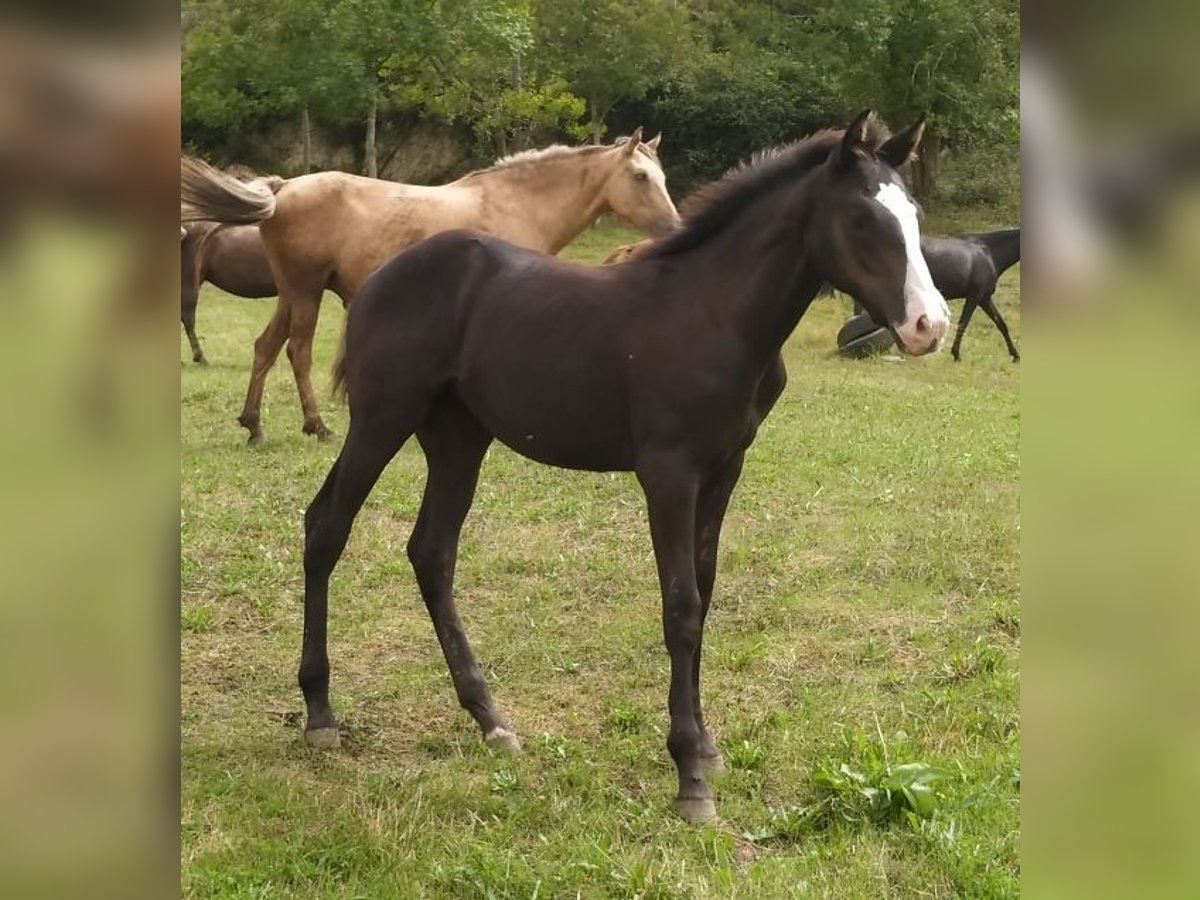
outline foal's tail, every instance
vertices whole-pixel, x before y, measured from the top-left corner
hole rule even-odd
[[[247,183],[218,170],[201,160],[187,156],[181,156],[181,222],[204,221],[247,224],[260,222],[274,215],[276,204],[276,193],[284,183],[283,179],[274,176]]]

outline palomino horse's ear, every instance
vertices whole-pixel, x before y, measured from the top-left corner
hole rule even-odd
[[[650,140],[645,142],[645,145],[655,152],[657,152],[662,136],[660,131],[655,137]]]
[[[631,156],[636,152],[642,136],[642,128],[640,125],[629,137],[626,143],[621,145],[626,156]]]
[[[904,131],[885,142],[879,150],[877,155],[894,168],[898,168],[917,155],[926,125],[926,116],[922,115],[918,121]]]
[[[871,148],[868,143],[868,127],[873,111],[868,108],[859,113],[847,128],[839,149],[839,161],[850,166],[860,159],[868,158],[871,154]]]

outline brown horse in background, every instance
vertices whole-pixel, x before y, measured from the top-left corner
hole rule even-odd
[[[274,316],[255,344],[254,362],[240,423],[250,431],[250,444],[261,442],[260,410],[266,376],[286,341],[304,413],[303,432],[323,437],[330,433],[320,416],[310,377],[312,344],[324,289],[335,291],[347,305],[370,273],[402,250],[434,234],[454,228],[470,228],[490,233],[521,247],[547,254],[557,253],[606,211],[613,211],[644,231],[660,235],[674,229],[680,222],[656,154],[659,138],[642,143],[640,127],[630,138],[610,146],[554,147],[516,154],[441,187],[405,185],[338,172],[319,173],[288,180],[273,192],[262,186],[247,185],[197,160],[183,158],[181,170],[181,208],[184,221],[258,222],[280,295]]]
[[[195,364],[208,365],[195,329],[195,320],[200,288],[207,281],[222,290],[240,297],[256,299],[276,296],[278,292],[258,227],[254,225],[228,225],[217,223],[196,223],[186,230],[181,245],[181,321],[188,337]]]

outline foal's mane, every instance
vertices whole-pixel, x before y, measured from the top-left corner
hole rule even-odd
[[[679,230],[653,242],[645,251],[636,256],[640,259],[668,256],[687,251],[703,243],[719,232],[745,208],[764,195],[787,183],[795,181],[826,161],[843,138],[844,129],[826,129],[793,143],[757,152],[749,160],[730,170],[721,178],[698,189],[688,196],[679,207],[683,223]],[[885,127],[873,118],[868,121],[867,141],[877,149],[889,136]]]

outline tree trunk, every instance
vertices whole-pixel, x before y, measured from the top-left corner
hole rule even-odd
[[[941,141],[940,134],[928,127],[924,135],[919,153],[912,166],[913,190],[918,200],[923,203],[932,199],[936,194]]]
[[[514,147],[521,148],[528,146],[528,134],[523,122],[518,118],[514,118],[510,126],[512,137],[512,143]],[[512,59],[512,87],[514,91],[519,92],[523,90],[523,62],[520,52],[515,52]],[[499,139],[501,146],[500,157],[506,156],[508,152],[508,136],[505,129],[501,127]]]
[[[374,178],[378,177],[376,138],[376,125],[378,109],[378,103],[377,94],[373,92],[371,99],[366,126],[365,154],[364,173],[367,177]]]
[[[590,117],[590,123],[592,134],[592,142],[595,146],[601,143],[602,122],[599,113],[599,105],[597,99],[593,98],[589,101]]]
[[[301,162],[302,174],[309,174],[311,171],[311,123],[308,105],[305,105],[302,110],[301,119],[301,128],[302,158]]]

